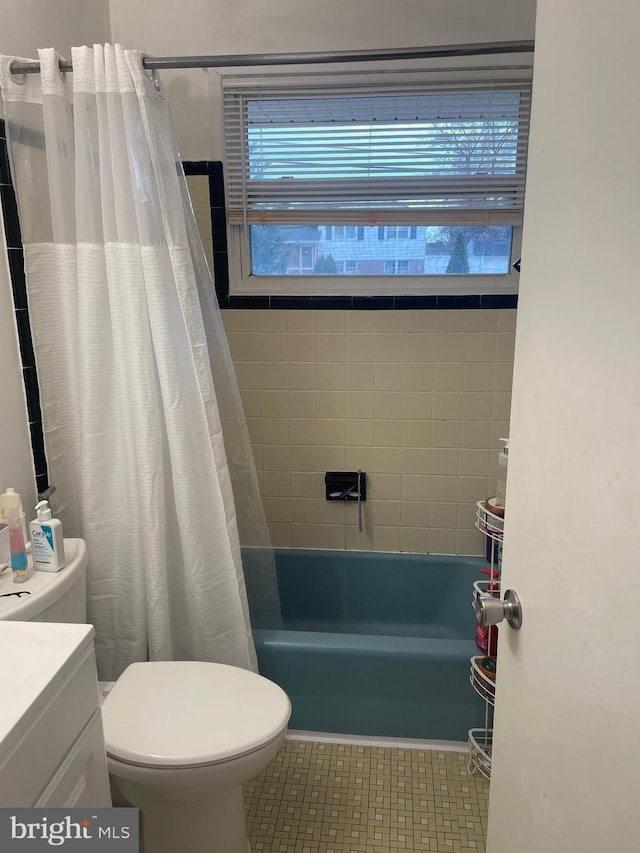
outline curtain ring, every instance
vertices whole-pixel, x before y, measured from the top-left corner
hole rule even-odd
[[[159,76],[156,69],[147,69],[144,65],[144,61],[148,56],[147,54],[143,54],[141,58],[141,62],[143,69],[143,71],[150,81],[153,82],[155,88],[158,93],[160,93],[160,83]]]
[[[27,78],[27,74],[24,72],[20,73],[16,73],[12,70],[12,66],[16,63],[16,60],[12,60],[9,64],[8,70],[13,80],[16,85],[25,85]]]

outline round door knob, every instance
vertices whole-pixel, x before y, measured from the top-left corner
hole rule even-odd
[[[476,595],[474,606],[477,623],[483,626],[497,625],[505,619],[512,629],[518,630],[522,623],[522,610],[519,598],[513,590],[507,590],[503,601],[490,594],[484,593]]]

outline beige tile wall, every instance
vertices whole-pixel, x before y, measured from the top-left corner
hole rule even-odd
[[[499,437],[508,436],[516,310],[386,311],[226,310],[222,312],[245,408],[273,544],[282,546],[473,554],[482,552],[482,537],[474,527],[475,501],[494,494]],[[324,473],[328,470],[351,470],[363,468],[368,474],[368,499],[364,507],[365,532],[358,532],[356,507],[324,500]],[[211,263],[211,228],[207,177],[189,177],[188,182],[204,246]]]
[[[274,545],[469,554],[482,552],[482,538],[475,529],[475,501],[494,493],[499,438],[508,433],[516,310],[390,311],[224,310],[223,315],[246,412]],[[365,532],[358,533],[356,504],[342,505],[324,500],[324,471],[365,469],[368,476],[368,499],[364,508]]]
[[[211,213],[208,176],[188,176],[186,179],[192,205],[206,256],[211,270],[213,270],[213,251],[211,221]]]

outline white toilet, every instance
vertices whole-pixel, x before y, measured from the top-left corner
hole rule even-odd
[[[242,784],[261,771],[276,754],[286,734],[292,706],[285,692],[271,681],[241,668],[206,662],[172,661],[136,663],[129,666],[110,690],[102,706],[102,713],[109,770],[124,798],[141,810],[145,853],[246,853],[250,849],[246,837]],[[85,581],[87,554],[84,540],[64,540],[69,564],[58,574],[37,572],[20,588],[32,594],[19,598],[0,598],[0,619],[70,622],[86,622]]]

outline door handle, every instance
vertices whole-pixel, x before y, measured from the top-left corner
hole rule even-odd
[[[518,595],[512,590],[507,590],[503,600],[486,593],[477,594],[474,603],[474,609],[477,623],[483,626],[497,625],[504,620],[515,630],[519,630],[522,624],[522,608]]]

